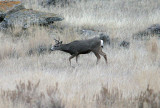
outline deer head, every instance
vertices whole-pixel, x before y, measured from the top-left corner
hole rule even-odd
[[[54,39],[55,41],[55,45],[52,45],[51,49],[52,51],[57,50],[59,50],[62,44],[62,41]]]

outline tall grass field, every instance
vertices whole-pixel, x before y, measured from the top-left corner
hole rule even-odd
[[[8,29],[6,32],[0,31],[0,108],[160,108],[160,40],[155,35],[148,40],[141,41],[132,39],[133,34],[143,30],[154,24],[160,24],[160,0],[80,0],[74,1],[68,0],[69,4],[63,6],[61,4],[46,6],[42,6],[43,0],[20,0],[26,8],[44,12],[55,13],[64,18],[64,20],[53,24],[55,28],[44,27],[40,26],[32,26],[25,31],[22,31],[20,27],[16,27],[13,29]],[[40,52],[37,48],[47,46],[49,49],[51,44],[55,44],[54,39],[59,39],[66,43],[76,40],[87,39],[95,37],[97,35],[89,36],[85,36],[79,32],[82,30],[90,30],[107,33],[111,39],[126,40],[130,42],[130,48],[123,48],[118,46],[112,47],[108,45],[104,46],[103,51],[107,54],[108,62],[107,66],[102,56],[99,63],[100,64],[96,65],[96,56],[92,53],[79,56],[79,64],[77,64],[75,59],[72,59],[72,66],[70,66],[68,59],[70,55],[64,52],[58,51],[48,52],[50,51],[44,51]]]

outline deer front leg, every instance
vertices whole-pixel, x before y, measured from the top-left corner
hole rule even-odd
[[[97,61],[96,63],[97,65],[100,59],[100,55],[99,54],[94,52],[95,56],[97,57]]]
[[[70,67],[71,65],[71,59],[75,57],[77,55],[72,55],[69,57]]]
[[[99,54],[103,56],[107,65],[108,62],[107,61],[107,56],[106,55],[102,50],[102,48],[99,52]]]

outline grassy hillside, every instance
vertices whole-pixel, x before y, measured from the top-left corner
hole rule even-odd
[[[5,32],[0,31],[0,108],[112,108],[152,108],[160,107],[160,85],[160,40],[153,36],[150,40],[144,41],[133,40],[132,37],[133,34],[145,29],[153,24],[160,24],[160,0],[92,0],[84,0],[63,7],[59,5],[55,6],[45,7],[41,6],[41,0],[22,0],[23,4],[28,8],[58,14],[64,17],[64,21],[55,23],[56,27],[55,29],[51,29],[44,27],[31,26],[28,30],[22,32],[20,28],[9,29]],[[65,44],[77,39],[84,39],[94,37],[95,35],[89,37],[85,37],[78,31],[86,29],[102,32],[106,32],[111,38],[120,38],[120,40],[128,40],[130,43],[130,48],[128,49],[116,47],[105,46],[103,50],[107,54],[108,60],[107,66],[102,56],[99,65],[96,65],[96,57],[92,53],[85,55],[80,55],[79,60],[79,64],[76,64],[75,59],[72,60],[72,68],[69,64],[68,59],[70,55],[61,51],[39,53],[38,47],[48,47],[53,43],[54,45],[54,38],[63,40]]]

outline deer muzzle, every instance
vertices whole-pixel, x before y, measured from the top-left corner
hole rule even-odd
[[[51,47],[50,50],[53,51],[56,49],[53,47]]]

